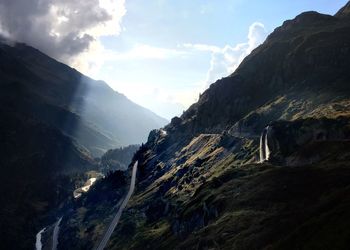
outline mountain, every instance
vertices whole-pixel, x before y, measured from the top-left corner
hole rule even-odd
[[[0,72],[1,104],[7,107],[7,112],[29,115],[58,129],[75,140],[81,145],[87,149],[95,156],[100,156],[109,149],[144,142],[150,130],[164,126],[167,121],[148,110],[132,102],[123,95],[113,90],[104,82],[92,80],[66,65],[62,64],[31,47],[20,43],[10,44],[4,40],[0,44]]]
[[[146,144],[137,151],[132,162],[138,161],[137,187],[108,245],[109,249],[314,249],[348,249],[349,242],[350,202],[350,25],[349,3],[334,16],[326,15],[315,12],[305,12],[286,22],[271,33],[264,43],[248,55],[233,74],[214,83],[201,96],[181,117],[175,117],[163,128],[150,133]],[[74,211],[65,213],[67,218],[60,244],[65,249],[83,249],[96,247],[112,217],[121,196],[116,195],[107,200],[94,203],[93,199],[106,190],[102,181],[82,199]]]
[[[349,18],[350,16],[350,3],[348,2],[345,6],[340,9],[335,15],[336,17],[341,18]]]
[[[98,158],[109,149],[145,141],[150,130],[163,126],[167,121],[150,111],[128,100],[125,96],[114,91],[104,82],[93,80],[31,47],[20,43],[11,43],[6,39],[0,38],[0,164],[1,168],[0,185],[0,219],[1,249],[25,249],[32,248],[37,230],[55,217],[54,209],[61,207],[71,199],[78,183],[84,182],[85,172],[92,170],[99,171],[101,165]]]

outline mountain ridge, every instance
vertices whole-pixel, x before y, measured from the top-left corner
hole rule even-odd
[[[349,17],[350,15],[350,3],[348,2],[345,6],[340,9],[335,15],[335,16],[340,18]]]
[[[293,88],[297,89],[301,82],[308,85],[312,88],[318,87],[329,88],[330,93],[337,91],[334,95],[335,96],[342,91],[348,91],[348,85],[344,84],[337,84],[333,90],[326,84],[330,77],[336,78],[340,74],[347,78],[349,73],[343,70],[339,72],[338,68],[344,69],[344,65],[349,63],[346,57],[346,51],[335,50],[335,52],[325,54],[334,58],[321,58],[320,54],[315,55],[320,57],[318,64],[322,63],[326,65],[326,72],[317,72],[325,75],[312,75],[312,62],[316,62],[318,58],[312,58],[312,54],[308,53],[301,53],[303,44],[309,43],[314,39],[318,39],[318,32],[304,33],[313,28],[321,29],[321,31],[334,28],[341,30],[333,33],[339,35],[339,48],[345,47],[340,43],[349,39],[349,32],[348,22],[339,20],[338,18],[314,12],[307,12],[297,16],[293,21],[287,21],[280,27],[275,29],[273,33],[269,35],[265,42],[246,57],[234,73],[228,77],[218,81],[211,85],[208,90],[204,92],[198,102],[190,107],[181,118],[184,120],[193,120],[193,123],[203,123],[201,116],[209,117],[214,116],[210,120],[217,123],[223,118],[227,119],[221,122],[226,125],[233,123],[241,117],[241,112],[245,113],[247,108],[252,105],[251,110],[258,108],[260,106],[273,95],[278,96],[278,91],[282,91],[286,88]],[[323,39],[322,43],[316,43],[314,49],[322,49],[326,46],[327,38],[331,43],[333,38],[323,35]],[[227,102],[226,106],[207,103],[208,98],[213,102]],[[257,86],[258,82],[260,86],[259,92],[253,93],[249,89]],[[295,32],[299,32],[298,36],[294,39],[288,39]],[[336,65],[337,61],[333,62],[336,56],[341,65]],[[312,86],[311,82],[315,83],[319,80],[318,86]],[[250,67],[245,67],[246,61],[249,61]],[[305,77],[303,80],[293,79],[296,76],[300,78]],[[228,115],[222,115],[222,118],[218,117],[217,116],[223,113]],[[297,38],[300,34],[306,36]],[[311,22],[316,18],[318,22]],[[326,22],[328,27],[322,26]],[[192,115],[197,112],[196,118]],[[275,39],[279,39],[276,45]],[[220,100],[214,95],[220,96]],[[218,110],[223,107],[225,110]],[[246,109],[240,110],[243,106]],[[291,24],[293,28],[289,30]],[[274,89],[269,91],[269,87]],[[213,124],[211,126],[220,126]],[[233,117],[228,120],[229,116]],[[274,68],[273,72],[270,68]],[[327,65],[330,63],[334,65]],[[256,103],[252,102],[254,99]],[[220,127],[219,130],[224,128]]]

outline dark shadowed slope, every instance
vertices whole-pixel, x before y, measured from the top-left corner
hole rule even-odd
[[[0,223],[1,247],[5,249],[26,249],[33,245],[33,239],[38,229],[43,227],[42,220],[47,213],[69,197],[70,197],[75,187],[74,178],[74,173],[81,173],[98,167],[86,151],[72,142],[70,138],[64,135],[60,131],[30,117],[22,115],[9,113],[2,113],[4,107],[0,107],[1,118],[0,127],[0,164],[1,168],[0,183]]]

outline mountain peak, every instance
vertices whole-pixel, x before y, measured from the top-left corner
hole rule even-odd
[[[345,18],[350,17],[350,1],[336,13],[335,16],[339,18]]]
[[[308,11],[300,14],[295,17],[294,19],[285,21],[282,26],[283,27],[287,27],[291,26],[295,27],[302,26],[313,26],[318,24],[322,24],[331,20],[335,19],[333,16],[319,13],[320,12],[312,11]]]

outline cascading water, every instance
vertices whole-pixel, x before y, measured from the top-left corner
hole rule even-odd
[[[270,131],[271,129],[269,125],[266,129],[265,140],[265,160],[269,160],[270,156],[270,152],[271,153],[269,148],[269,144],[268,140],[270,135]]]
[[[263,132],[260,137],[260,146],[259,150],[260,158],[260,162],[263,162],[265,158],[265,153],[264,149],[265,151],[264,142],[265,144],[264,135],[265,130],[264,128]]]
[[[269,139],[271,131],[271,127],[269,126],[267,126],[263,131],[261,136],[260,139],[260,146],[259,150],[260,162],[261,163],[267,160],[269,160],[271,152],[269,146]]]

